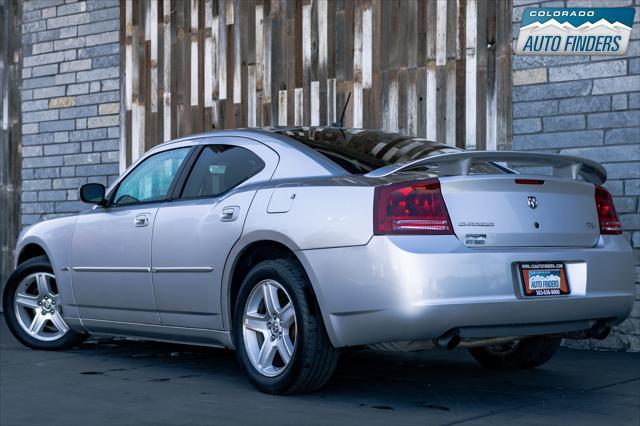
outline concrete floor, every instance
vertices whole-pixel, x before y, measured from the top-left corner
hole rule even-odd
[[[259,393],[245,380],[232,351],[117,339],[92,339],[76,349],[62,352],[32,351],[14,341],[2,319],[0,323],[0,425],[94,426],[101,425],[343,425],[608,425],[640,425],[640,354],[584,351],[561,349],[548,364],[535,370],[508,372],[494,372],[482,368],[463,350],[451,352],[388,353],[365,350],[344,354],[332,381],[322,391],[310,395],[279,397]]]

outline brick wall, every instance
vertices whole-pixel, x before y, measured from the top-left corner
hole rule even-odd
[[[621,349],[640,351],[640,114],[640,0],[607,0],[607,2],[574,0],[558,1],[514,0],[513,31],[514,41],[517,37],[523,12],[526,7],[574,7],[633,6],[637,9],[627,55],[620,57],[559,56],[513,56],[513,148],[517,150],[531,150],[580,156],[601,162],[607,168],[609,179],[605,186],[611,191],[627,238],[633,246],[636,263],[636,302],[630,319],[617,327],[606,341],[569,341],[567,345],[586,348]]]
[[[22,95],[22,226],[45,219],[76,212],[87,207],[78,201],[77,188],[88,181],[106,184],[118,175],[119,118],[119,0],[28,0],[23,3],[22,40],[23,44]]]

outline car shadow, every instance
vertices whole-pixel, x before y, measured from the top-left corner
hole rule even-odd
[[[442,412],[456,410],[462,403],[467,410],[470,405],[520,405],[530,403],[531,396],[537,399],[552,398],[555,393],[579,391],[580,384],[578,379],[557,369],[539,368],[534,370],[502,371],[489,370],[477,364],[465,350],[450,351],[388,352],[365,349],[350,349],[342,351],[340,360],[332,378],[324,388],[313,394],[295,396],[291,398],[353,401],[364,407],[382,410],[394,410],[410,407],[418,407]],[[106,356],[121,367],[113,369],[82,371],[82,375],[100,375],[152,367],[155,371],[145,379],[152,382],[160,382],[181,379],[201,379],[224,378],[226,382],[251,389],[237,361],[233,350],[134,340],[121,338],[92,338],[70,352],[92,356]],[[158,369],[163,372],[158,378]]]

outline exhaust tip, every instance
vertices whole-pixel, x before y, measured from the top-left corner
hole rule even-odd
[[[434,346],[441,349],[452,350],[456,348],[460,343],[461,339],[459,335],[455,333],[447,333],[438,338],[433,340]]]
[[[608,337],[612,330],[611,327],[607,326],[595,326],[591,331],[591,336],[589,337],[599,340],[603,340]]]
[[[459,335],[456,334],[450,339],[447,345],[447,350],[452,350],[456,348],[460,343],[461,339]]]

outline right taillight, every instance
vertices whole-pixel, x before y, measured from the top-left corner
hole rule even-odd
[[[398,234],[447,235],[453,234],[453,229],[449,216],[440,188],[440,183],[437,178],[386,185],[375,188],[374,203],[374,235]]]
[[[614,206],[611,194],[604,188],[600,186],[596,186],[595,193],[595,199],[598,215],[600,227],[600,234],[621,234],[622,232],[621,225]]]

